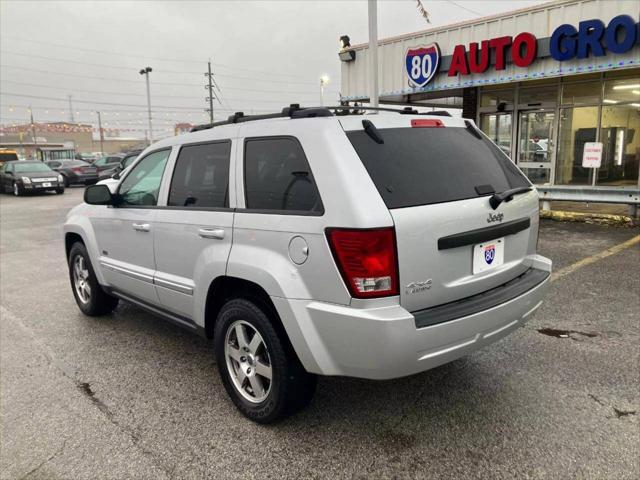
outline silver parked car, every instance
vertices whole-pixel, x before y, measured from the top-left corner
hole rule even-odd
[[[85,202],[69,212],[64,231],[71,284],[79,309],[90,316],[110,313],[122,298],[214,341],[218,368],[226,390],[240,411],[255,422],[270,423],[307,405],[314,393],[317,375],[340,375],[374,379],[389,379],[414,374],[451,361],[502,338],[526,322],[543,301],[551,270],[551,261],[536,253],[539,220],[537,193],[515,164],[470,121],[457,118],[418,115],[410,111],[349,114],[341,109],[303,108],[293,105],[278,114],[254,117],[235,114],[228,121],[196,128],[191,134],[168,138],[148,147],[118,181],[86,188]]]

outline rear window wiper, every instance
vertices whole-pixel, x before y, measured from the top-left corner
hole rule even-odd
[[[379,144],[383,144],[384,140],[381,135],[379,131],[371,121],[364,119],[362,123],[365,133],[374,141]]]
[[[497,209],[497,208],[503,201],[508,202],[512,199],[514,195],[527,192],[533,188],[530,185],[525,187],[520,187],[512,189],[507,190],[499,193],[495,193],[494,195],[490,197],[489,202],[493,210]]]

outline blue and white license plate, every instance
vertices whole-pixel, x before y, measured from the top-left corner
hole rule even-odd
[[[474,274],[490,270],[502,265],[504,262],[504,237],[474,245],[473,256],[473,272]]]

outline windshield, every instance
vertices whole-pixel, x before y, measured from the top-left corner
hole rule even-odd
[[[497,146],[483,136],[479,138],[466,128],[447,127],[443,128],[394,128],[377,130],[385,143],[379,144],[362,130],[346,132],[348,137],[389,209],[438,203],[480,197],[476,187],[489,186],[496,192],[529,185],[525,177]],[[482,193],[486,195],[486,188],[481,188]]]
[[[45,164],[40,162],[16,162],[14,165],[14,171],[17,173],[47,172],[53,171]]]

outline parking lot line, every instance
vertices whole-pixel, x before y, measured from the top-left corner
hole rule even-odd
[[[573,272],[578,269],[615,254],[640,242],[640,235],[638,235],[624,242],[609,248],[599,253],[582,259],[576,262],[553,273],[551,277],[551,283]]]

